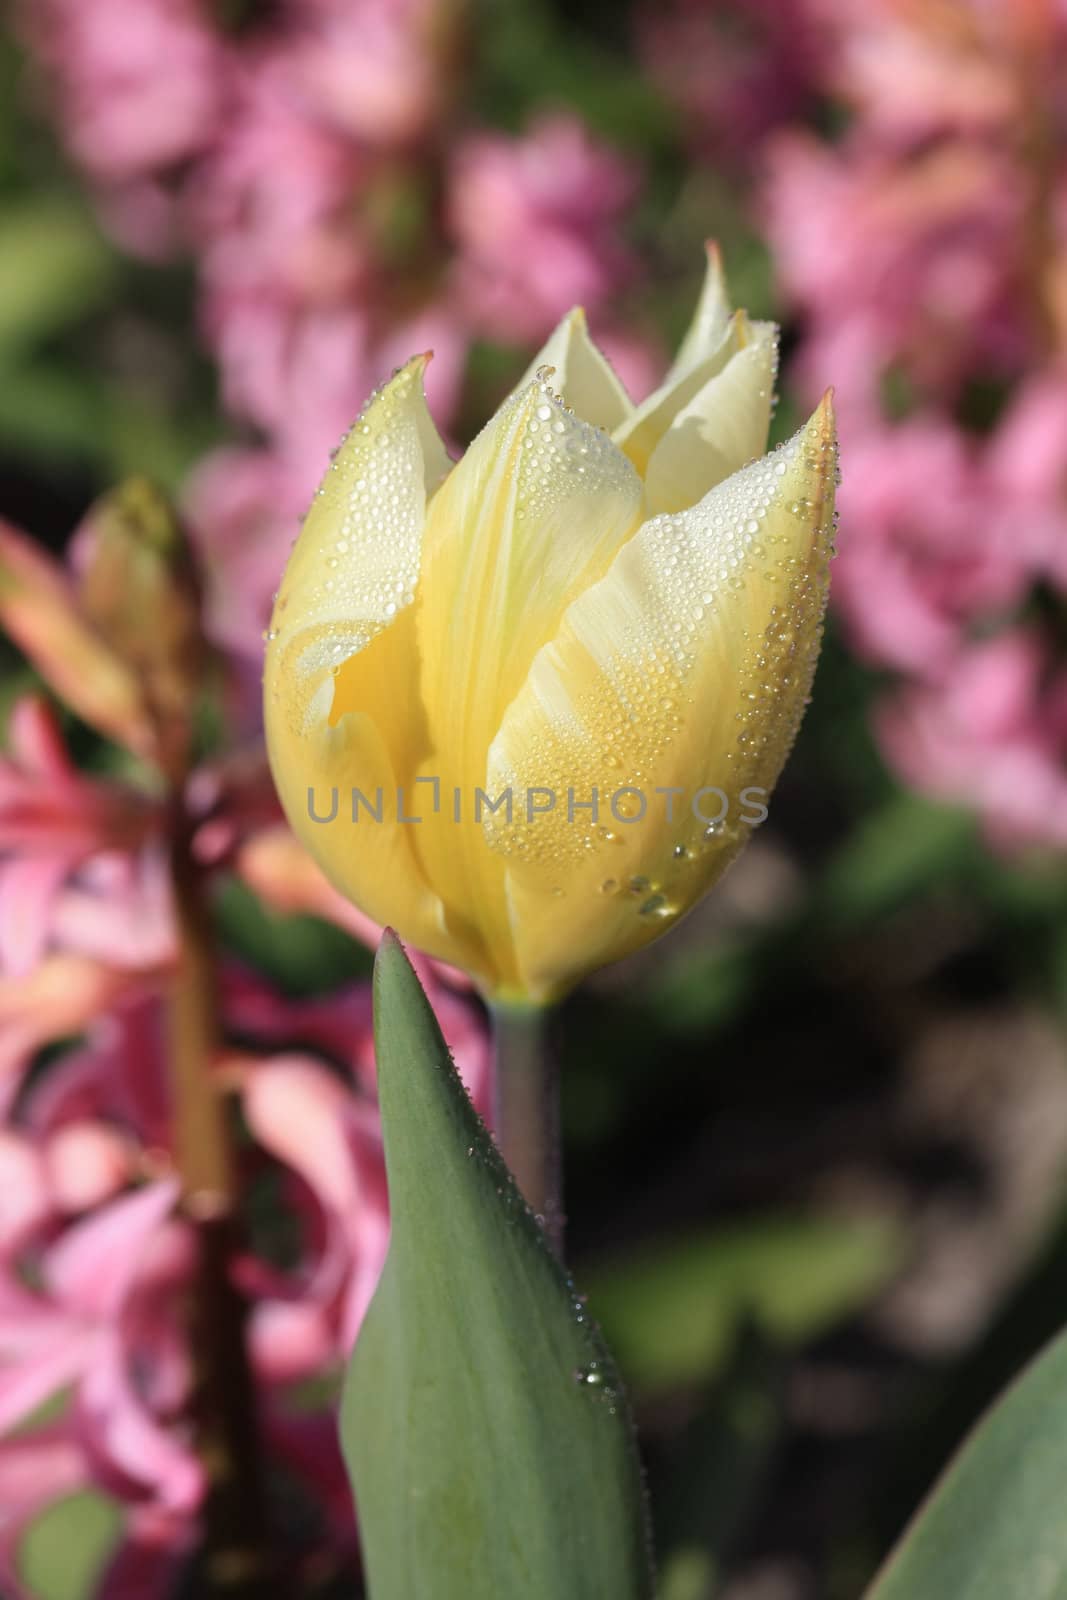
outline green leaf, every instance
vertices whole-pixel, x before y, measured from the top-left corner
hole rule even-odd
[[[22,1538],[18,1552],[19,1573],[27,1588],[40,1600],[83,1600],[95,1592],[103,1567],[117,1542],[121,1521],[115,1502],[94,1491],[84,1491],[64,1498],[50,1505],[30,1526]]]
[[[1058,1600],[1067,1598],[1067,1517],[1064,1513],[1064,1486],[1067,1481],[1067,1334],[1062,1334],[1025,1371],[984,1418],[933,1491],[867,1595],[869,1600]]]
[[[117,262],[90,218],[74,203],[50,197],[32,200],[7,211],[0,224],[0,345],[24,347],[77,320],[107,297],[116,280]]]
[[[389,1258],[352,1357],[342,1416],[342,1442],[354,1484],[372,1600],[647,1600],[653,1590],[641,1479],[628,1413],[611,1358],[467,1098],[425,997],[396,939],[386,934],[374,969],[376,1053],[392,1219]]]
[[[635,1387],[653,1391],[706,1380],[721,1370],[746,1320],[779,1344],[815,1337],[835,1321],[861,1307],[900,1264],[901,1242],[897,1231],[877,1219],[765,1217],[651,1246],[601,1271],[590,1284],[590,1300]]]
[[[819,914],[831,918],[835,926],[863,924],[885,916],[932,884],[970,864],[974,855],[974,822],[971,813],[932,802],[906,791],[892,796],[880,809],[865,817],[826,867],[819,890]]]

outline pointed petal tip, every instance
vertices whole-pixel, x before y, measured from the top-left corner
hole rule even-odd
[[[810,424],[813,428],[817,427],[821,434],[828,437],[834,436],[836,431],[836,415],[834,405],[834,388],[831,384],[824,392],[817,407],[812,416]]]

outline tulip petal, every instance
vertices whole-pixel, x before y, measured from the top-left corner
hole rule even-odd
[[[683,515],[652,518],[623,548],[606,577],[579,597],[567,611],[556,639],[540,652],[489,753],[491,788],[544,786],[557,792],[557,806],[524,830],[508,828],[502,815],[483,819],[488,842],[507,862],[509,904],[522,980],[529,995],[546,998],[577,976],[576,951],[587,970],[645,944],[695,901],[747,840],[745,789],[769,792],[788,753],[809,692],[820,640],[831,542],[835,445],[829,396],[806,426],[775,453],[741,470]],[[586,803],[597,788],[602,814],[568,811],[567,795]],[[692,799],[705,785],[723,790],[730,802],[723,822],[715,798]],[[646,799],[642,816],[633,797],[617,797],[625,785]]]
[[[752,324],[744,312],[740,311],[732,316],[717,348],[685,371],[674,381],[666,383],[656,390],[634,410],[627,422],[615,430],[612,437],[644,477],[654,451],[684,409],[689,406],[741,351],[758,339],[768,336]]]
[[[565,316],[530,365],[517,388],[517,393],[536,380],[539,369],[545,367],[554,369],[554,384],[565,404],[584,421],[609,433],[623,424],[633,411],[633,405],[609,361],[590,336],[584,310],[577,306]]]
[[[396,617],[417,579],[421,538],[427,498],[448,468],[449,460],[426,408],[421,379],[428,357],[416,356],[373,396],[338,450],[308,512],[285,573],[268,636],[268,673],[295,669],[311,681],[305,688],[303,711],[321,680],[321,675],[364,646]]]
[[[777,361],[777,331],[772,323],[752,324],[753,339],[679,411],[650,456],[645,474],[647,514],[681,511],[696,504],[712,488],[766,450]]]
[[[416,357],[374,396],[340,448],[309,512],[285,574],[268,637],[265,677],[265,718],[271,764],[281,801],[293,828],[338,890],[377,920],[397,919],[424,949],[456,954],[445,934],[440,900],[428,887],[412,847],[410,828],[375,824],[365,816],[362,835],[352,821],[352,789],[390,806],[417,764],[425,742],[423,723],[413,712],[418,696],[412,596],[416,585],[427,500],[449,463],[426,408],[421,382],[426,356]]]
[[[672,388],[704,360],[715,353],[727,332],[731,311],[720,250],[716,242],[708,240],[705,246],[706,258],[705,275],[698,303],[689,327],[680,345],[675,359],[664,380],[663,389]]]
[[[537,381],[504,404],[447,479],[429,508],[419,582],[418,645],[423,664],[422,694],[434,750],[454,747],[459,729],[469,757],[461,764],[471,783],[483,782],[487,746],[499,723],[499,715],[518,690],[539,647],[554,635],[565,608],[576,595],[601,577],[639,522],[643,488],[632,467],[604,434],[568,412],[546,382]]]
[[[504,710],[518,691],[539,648],[555,634],[568,603],[607,571],[617,552],[638,526],[644,494],[639,478],[607,436],[570,413],[546,383],[538,381],[506,402],[447,480],[429,507],[417,608],[418,655],[423,665],[421,697],[431,745],[420,775],[439,777],[445,795],[458,787],[469,800],[486,779],[486,753]],[[429,878],[441,892],[450,929],[482,944],[498,967],[512,942],[500,863],[487,851],[479,825],[457,825],[446,804],[413,832]]]

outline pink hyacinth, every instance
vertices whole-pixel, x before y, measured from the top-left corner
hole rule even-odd
[[[906,163],[855,134],[853,144],[831,149],[806,134],[789,133],[770,145],[764,214],[780,277],[787,294],[810,318],[810,333],[800,357],[799,374],[806,387],[824,385],[830,371],[844,412],[878,410],[880,376],[892,362],[901,362],[921,394],[952,393],[976,362],[1000,371],[1023,350],[1027,331],[1020,253],[1023,204],[1008,155],[996,148],[956,143],[938,146]]]
[[[843,133],[834,141],[791,129],[764,148],[761,204],[786,294],[804,318],[794,375],[809,392],[833,378],[839,398],[845,471],[840,500],[844,535],[833,595],[851,644],[874,664],[900,675],[875,721],[883,750],[905,782],[977,811],[997,846],[1064,843],[1063,655],[1030,624],[1035,584],[1061,595],[1067,585],[1067,482],[1065,478],[1067,307],[1067,155],[1056,113],[1067,85],[1067,14],[1051,6],[998,0],[939,9],[881,0],[860,8],[836,0],[803,0],[822,40],[821,87],[848,111]]]
[[[1067,362],[1030,378],[1016,391],[988,447],[987,457],[993,521],[1001,542],[1016,551],[1018,559],[1025,561],[1034,577],[1051,581],[1060,591],[1067,592],[1067,465],[1064,446],[1067,439]]]
[[[15,974],[26,974],[36,966],[49,942],[53,922],[74,877],[88,866],[83,885],[121,856],[139,857],[145,905],[152,897],[153,854],[145,848],[158,828],[153,806],[131,789],[82,775],[71,762],[50,709],[42,700],[29,696],[15,703],[9,723],[9,755],[0,758],[0,967]],[[138,890],[133,880],[123,910],[131,911]],[[156,945],[157,955],[169,948],[169,939]]]
[[[637,175],[618,153],[593,139],[576,117],[562,114],[541,118],[520,139],[490,132],[470,134],[454,151],[449,186],[449,217],[458,252],[457,290],[468,317],[480,330],[513,343],[540,339],[571,306],[579,303],[594,311],[633,274],[634,261],[619,239],[620,221],[637,188]]]
[[[1002,538],[989,512],[989,485],[976,447],[945,419],[932,415],[860,432],[848,438],[848,469],[841,486],[840,504],[845,526],[860,531],[844,539],[835,571],[835,601],[841,609],[851,643],[872,662],[906,671],[937,672],[951,660],[974,615],[1014,607],[1025,593],[1030,575],[1019,543]]]
[[[293,77],[308,101],[321,114],[358,141],[373,148],[405,147],[424,133],[438,111],[448,81],[443,69],[450,36],[449,17],[436,0],[305,0],[297,13],[291,45]]]
[[[650,72],[672,104],[680,107],[694,144],[716,162],[746,163],[751,161],[768,131],[796,118],[813,100],[821,76],[824,44],[807,5],[797,0],[751,0],[743,6],[732,0],[670,0],[667,4],[644,2],[636,10],[637,43]]]
[[[213,144],[190,177],[187,200],[208,299],[223,295],[273,295],[309,305],[334,303],[359,292],[369,269],[367,241],[356,224],[353,207],[369,165],[356,144],[328,126],[294,85],[287,41],[282,37],[274,49],[261,49],[241,59],[224,137]]]
[[[877,724],[885,750],[904,780],[944,800],[977,811],[993,844],[1004,847],[1029,845],[1067,849],[1067,668],[1052,669],[1050,655],[1036,633],[1017,629],[965,649],[939,681],[908,686],[883,706]]]
[[[164,1573],[194,1536],[204,1488],[189,1429],[190,1353],[181,1310],[195,1273],[194,1230],[177,1212],[164,1014],[154,980],[142,980],[118,1005],[88,1020],[84,1042],[60,1054],[23,1094],[18,1112],[0,1132],[0,1166],[6,1205],[0,1212],[0,1431],[9,1432],[62,1387],[73,1394],[63,1431],[0,1441],[0,1475],[38,1448],[43,1487],[93,1482],[130,1509],[127,1556]],[[294,1410],[288,1397],[294,1382],[340,1370],[377,1282],[389,1238],[381,1131],[375,1104],[370,989],[360,984],[311,1002],[283,1002],[263,981],[238,969],[226,970],[222,998],[224,1023],[238,1044],[223,1047],[214,1068],[239,1103],[252,1141],[243,1158],[243,1188],[269,1178],[297,1242],[292,1262],[283,1270],[252,1246],[232,1264],[235,1279],[251,1302],[250,1349],[270,1456],[308,1482],[309,1494],[329,1511],[335,1549],[351,1540],[351,1514],[339,1454],[315,1416]],[[486,1104],[490,1056],[485,1030],[467,1001],[447,992],[425,962],[419,970],[476,1103]]]
[[[224,102],[227,58],[221,38],[209,27],[205,9],[195,0],[99,0],[89,7],[72,0],[35,0],[25,11],[26,25],[44,60],[59,78],[64,127],[75,154],[96,177],[116,183],[171,167],[203,149],[215,133]]]
[[[231,54],[199,0],[96,0],[89,6],[74,0],[18,0],[26,34],[54,80],[62,129],[72,153],[93,179],[102,216],[126,248],[155,259],[171,252],[178,243],[181,229],[175,176],[213,141],[222,126],[229,90]]]

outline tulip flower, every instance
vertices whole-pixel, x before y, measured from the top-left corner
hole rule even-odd
[[[334,885],[375,921],[389,924],[426,952],[469,971],[490,999],[532,1005],[555,999],[585,973],[647,944],[700,898],[751,836],[791,745],[809,692],[819,647],[832,543],[836,451],[829,398],[791,440],[765,456],[775,370],[776,329],[730,310],[714,248],[696,315],[663,386],[634,408],[575,310],[564,319],[526,376],[458,463],[452,464],[426,411],[419,355],[373,396],[334,457],[290,557],[268,634],[264,702],[271,765],[289,821]]]

